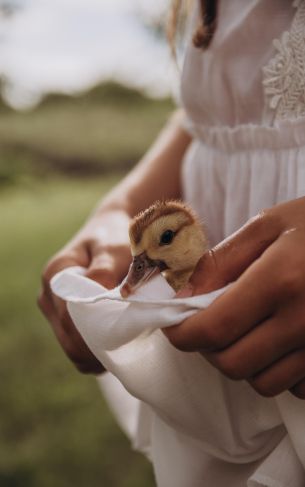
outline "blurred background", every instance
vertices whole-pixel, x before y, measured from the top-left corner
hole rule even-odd
[[[0,289],[0,378],[2,385],[0,397],[0,487],[66,487],[70,486],[149,487],[154,485],[151,467],[142,456],[131,451],[129,444],[114,422],[100,393],[94,378],[80,375],[63,355],[49,327],[36,306],[41,270],[48,258],[62,246],[79,227],[97,200],[131,168],[146,150],[172,111],[179,75],[164,37],[163,22],[170,2],[159,0],[0,0],[0,268],[1,272]]]

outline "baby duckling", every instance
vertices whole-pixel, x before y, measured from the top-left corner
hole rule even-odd
[[[144,211],[138,214],[130,223],[129,232],[131,249],[133,260],[127,276],[121,286],[120,290],[122,297],[127,297],[137,288],[158,272],[162,272],[168,282],[176,292],[182,289],[187,283],[203,253],[207,250],[207,240],[202,226],[193,210],[182,202],[174,200],[158,201]]]

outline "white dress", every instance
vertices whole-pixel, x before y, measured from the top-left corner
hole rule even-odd
[[[204,53],[190,45],[187,50],[182,77],[182,100],[187,116],[187,127],[195,136],[183,165],[183,184],[184,196],[204,220],[208,229],[210,243],[214,245],[233,232],[259,211],[283,201],[305,195],[305,2],[284,0],[220,0],[217,29],[209,50]],[[121,425],[132,439],[134,447],[144,451],[153,461],[158,487],[305,487],[305,402],[298,400],[287,392],[274,399],[261,398],[246,382],[234,382],[224,377],[198,354],[185,354],[173,348],[159,331],[143,335],[121,346],[102,352],[98,334],[90,338],[91,319],[86,319],[92,308],[75,303],[75,316],[79,315],[87,328],[79,328],[94,353],[104,361],[111,372],[99,380]],[[97,309],[94,316],[99,319],[101,311]]]
[[[220,0],[219,5],[218,27],[210,48],[204,54],[190,45],[187,53],[182,78],[182,100],[188,116],[188,126],[196,138],[185,161],[183,179],[185,197],[196,209],[207,225],[211,244],[215,244],[236,230],[260,210],[305,194],[305,8],[304,1],[294,2],[287,0]]]
[[[185,198],[204,220],[208,229],[210,243],[214,245],[236,230],[260,210],[305,194],[305,2],[284,0],[219,0],[217,29],[210,48],[204,53],[190,45],[187,50],[182,76],[182,101],[188,117],[187,126],[195,137],[184,162],[182,180]],[[273,433],[258,443],[259,459],[254,462],[245,454],[247,446],[240,437],[240,449],[233,464],[198,438],[185,436],[179,429],[155,417],[155,412],[149,419],[149,408],[126,396],[127,416],[119,405],[120,401],[112,397],[114,393],[112,379],[108,377],[102,379],[123,427],[133,435],[134,445],[146,450],[153,460],[159,487],[237,487],[241,486],[300,487],[305,486],[305,474],[297,458],[288,456],[290,438],[284,436],[281,425],[282,419],[272,400],[260,400],[255,393],[242,400],[243,390],[247,385],[242,383],[232,384],[202,361],[203,374],[214,375],[215,388],[221,387],[225,406],[227,393],[239,395],[239,404],[235,406],[248,422],[251,415],[256,425],[260,424],[258,437],[264,438],[264,426]],[[222,416],[233,414],[229,411],[218,411],[222,427]],[[206,418],[203,412],[202,423],[214,422],[215,418]],[[305,421],[305,404],[296,399],[297,407],[303,408]],[[266,407],[270,410],[260,418],[261,409]],[[118,398],[124,392],[117,382]],[[234,434],[243,436],[239,425]],[[270,464],[265,468],[264,459],[267,455]]]

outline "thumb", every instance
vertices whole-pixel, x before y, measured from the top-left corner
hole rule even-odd
[[[127,272],[130,261],[130,253],[128,248],[128,253],[124,252],[116,252],[112,253],[106,252],[101,252],[94,255],[90,264],[86,272],[86,276],[98,282],[104,286],[109,289],[113,288],[120,284],[120,283]]]
[[[229,283],[234,281],[280,236],[282,229],[279,221],[271,216],[270,212],[266,211],[250,220],[236,232],[224,240],[209,251],[204,254],[198,263],[194,272],[190,279],[190,283],[193,288],[193,294],[200,294],[210,292],[225,286]]]

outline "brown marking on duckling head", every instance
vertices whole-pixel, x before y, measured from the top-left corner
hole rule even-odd
[[[136,215],[132,221],[129,228],[129,234],[131,242],[137,245],[140,243],[144,230],[149,226],[156,220],[162,216],[170,215],[174,213],[180,212],[184,212],[188,220],[189,224],[194,223],[196,217],[192,209],[185,204],[177,200],[161,200],[156,202],[145,210]]]

